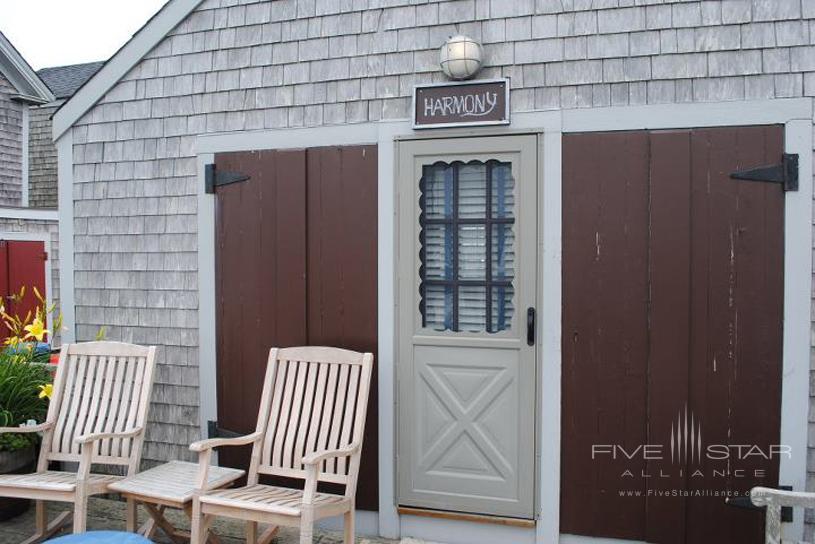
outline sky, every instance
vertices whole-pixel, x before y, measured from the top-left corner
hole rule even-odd
[[[34,69],[104,60],[112,56],[153,15],[159,10],[166,0],[0,0],[0,29]]]

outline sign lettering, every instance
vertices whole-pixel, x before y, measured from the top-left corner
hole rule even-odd
[[[416,86],[414,93],[414,128],[426,128],[473,125],[509,124],[509,84],[508,80],[477,81],[461,83],[452,83],[440,85]]]

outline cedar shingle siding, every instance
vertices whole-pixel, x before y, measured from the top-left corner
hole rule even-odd
[[[30,127],[29,132],[29,206],[36,208],[57,208],[57,154],[52,135],[52,125],[51,118],[59,104],[50,104],[31,108],[29,118]]]
[[[23,108],[22,104],[11,99],[17,92],[5,77],[0,73],[0,206],[19,206],[22,201],[22,134]]]
[[[507,76],[512,77],[512,109],[517,111],[815,96],[815,2],[796,0],[665,1],[661,0],[470,0],[417,2],[413,0],[280,0],[273,2],[206,0],[121,80],[72,128],[74,146],[77,333],[80,340],[92,339],[100,325],[110,325],[109,337],[163,345],[145,456],[150,461],[191,457],[186,444],[198,437],[197,306],[196,135],[211,132],[345,124],[408,118],[413,84],[441,80],[437,48],[451,33],[465,33],[485,44],[487,64],[480,77]]]

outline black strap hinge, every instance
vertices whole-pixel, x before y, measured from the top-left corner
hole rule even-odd
[[[208,194],[214,194],[216,187],[249,180],[250,176],[238,172],[218,171],[215,164],[205,164],[205,192]]]
[[[798,154],[783,153],[781,164],[760,167],[731,173],[730,177],[734,179],[753,181],[768,182],[781,184],[784,191],[797,191],[799,187]]]

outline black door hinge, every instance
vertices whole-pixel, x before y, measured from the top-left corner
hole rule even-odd
[[[238,172],[218,171],[215,164],[205,164],[205,192],[208,194],[214,194],[216,187],[249,180],[250,176]]]
[[[798,154],[783,153],[782,156],[782,162],[778,164],[750,169],[731,173],[730,177],[734,179],[753,181],[768,182],[781,184],[784,191],[797,191],[799,187],[799,181]]]
[[[208,420],[207,425],[207,433],[209,439],[216,438],[232,438],[239,437],[245,434],[225,429],[219,428],[217,421]]]

